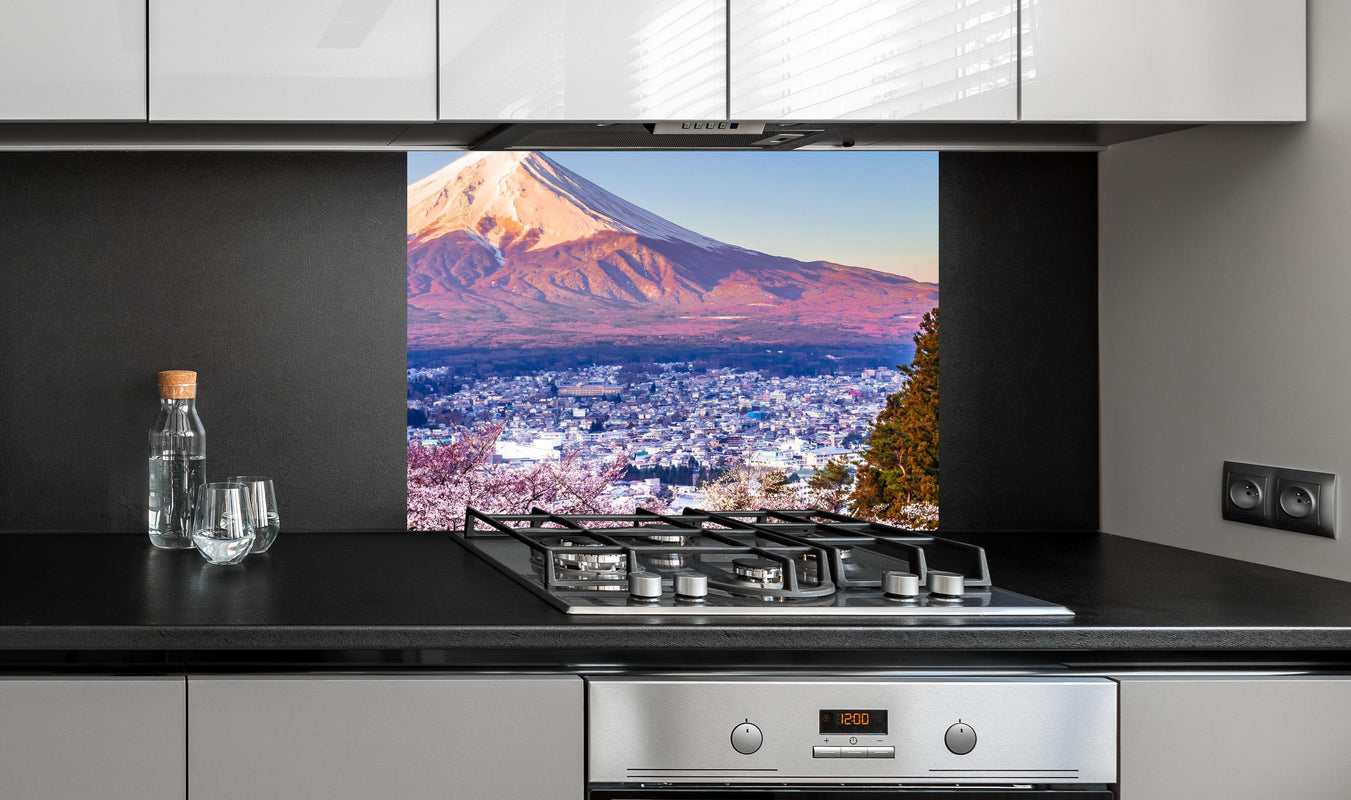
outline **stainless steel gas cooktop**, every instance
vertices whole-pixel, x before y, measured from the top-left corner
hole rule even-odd
[[[469,508],[464,531],[450,534],[513,578],[569,614],[608,615],[757,615],[981,617],[1071,617],[1074,613],[1065,607],[992,586],[984,551],[979,547],[819,510],[706,511],[687,509],[681,514],[557,515],[537,509],[518,515],[487,514]]]

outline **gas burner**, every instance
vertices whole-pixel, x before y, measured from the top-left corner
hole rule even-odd
[[[687,565],[687,558],[674,550],[669,552],[663,552],[646,556],[646,561],[650,566],[670,571],[676,571]]]
[[[654,544],[669,544],[679,546],[683,546],[687,544],[688,536],[683,534],[649,534],[642,536],[645,540]]]
[[[562,552],[554,554],[554,563],[560,569],[573,573],[573,577],[584,578],[595,578],[601,580],[615,580],[625,578],[627,556],[621,552]],[[558,541],[558,546],[573,548],[599,548],[605,546],[598,543],[573,541],[565,538]]]
[[[867,579],[867,568],[857,562],[854,556],[854,548],[849,546],[836,546],[835,549],[839,557],[842,571],[842,577],[848,580],[854,581]]]
[[[782,585],[783,577],[783,569],[779,563],[765,558],[737,558],[732,561],[734,575],[740,580],[769,588],[776,588]]]
[[[580,553],[567,552],[555,554],[554,558],[555,562],[560,568],[585,573],[624,573],[625,554],[621,553],[604,552],[600,553]]]

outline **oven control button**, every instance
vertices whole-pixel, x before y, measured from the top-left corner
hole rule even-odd
[[[846,758],[867,758],[869,754],[869,748],[860,746],[858,747],[841,747],[841,757]]]
[[[841,756],[840,747],[830,746],[813,746],[813,758],[838,758]]]
[[[897,571],[884,571],[882,577],[882,591],[888,598],[907,599],[914,599],[919,593],[920,589],[918,576],[912,573]]]
[[[761,730],[755,725],[746,720],[734,728],[731,734],[731,744],[737,752],[747,755],[757,752],[763,741]]]
[[[949,727],[945,735],[945,743],[947,747],[953,754],[962,755],[970,753],[976,745],[977,739],[976,733],[970,725],[964,723],[960,721]]]
[[[941,598],[960,598],[965,592],[965,576],[954,572],[935,570],[928,570],[928,584],[931,595]]]
[[[868,748],[868,758],[895,758],[895,748],[891,746],[883,747],[876,746]]]

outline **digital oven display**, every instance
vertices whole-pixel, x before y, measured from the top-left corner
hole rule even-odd
[[[819,734],[876,734],[883,735],[887,734],[887,710],[854,710],[828,709],[819,711]]]

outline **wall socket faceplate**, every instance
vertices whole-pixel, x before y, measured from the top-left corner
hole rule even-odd
[[[1223,472],[1222,495],[1222,517],[1227,520],[1326,537],[1335,539],[1336,479],[1334,474],[1225,461]]]

